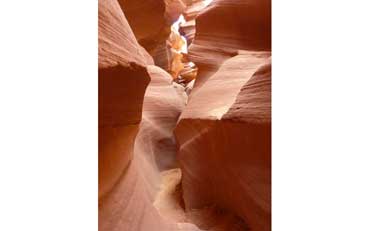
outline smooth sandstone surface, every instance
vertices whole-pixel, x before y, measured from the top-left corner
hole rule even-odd
[[[138,41],[151,55],[155,56],[155,52],[161,52],[156,50],[156,46],[164,44],[170,33],[170,28],[172,23],[175,22],[185,8],[185,4],[180,0],[119,0],[122,9]]]
[[[213,206],[240,217],[250,230],[263,231],[271,230],[271,94],[271,2],[263,0],[259,1],[253,0],[235,1],[215,0],[206,8],[197,14],[195,37],[189,49],[189,59],[198,66],[198,74],[190,93],[187,105],[181,115],[180,120],[175,130],[176,137],[179,144],[178,158],[182,172],[182,184],[184,203],[187,211]]]
[[[205,82],[208,78],[214,74],[224,61],[238,54],[238,50],[259,51],[271,51],[271,0],[237,0],[233,1],[223,0],[215,0],[197,15],[196,20],[196,33],[193,41],[189,48],[189,58],[198,66],[198,72],[197,81],[195,82],[194,91]]]
[[[165,16],[170,25],[178,19],[181,13],[185,10],[186,6],[186,2],[185,4],[183,0],[165,0],[166,8],[166,12]]]
[[[251,230],[270,230],[271,220],[271,188],[271,108],[271,74],[268,59],[264,59],[266,64],[256,64],[250,70],[235,72],[235,78],[219,81],[223,77],[222,72],[226,66],[235,65],[243,58],[237,56],[225,62],[218,72],[204,84],[202,88],[192,96],[175,131],[176,136],[180,146],[178,157],[183,176],[182,183],[185,205],[188,210],[215,205],[240,216]],[[244,63],[253,66],[249,58],[244,57]],[[229,94],[219,93],[227,85]]]
[[[174,86],[171,82],[171,76],[159,67],[148,65],[147,70],[151,77],[151,81],[146,90],[143,106],[142,120],[135,142],[133,159],[113,190],[99,200],[99,230],[121,230],[144,231],[148,230],[169,231],[199,231],[197,227],[183,219],[181,220],[175,219],[170,216],[162,216],[156,206],[161,208],[170,206],[165,215],[174,213],[171,205],[177,205],[176,201],[170,201],[167,197],[160,200],[156,199],[160,193],[160,188],[168,188],[166,180],[163,182],[161,171],[171,168],[176,167],[176,163],[174,159],[176,155],[176,145],[173,131],[181,111],[185,105],[186,94],[181,94],[184,89],[176,89],[182,86]],[[177,213],[184,214],[183,209],[177,207]]]
[[[171,33],[171,26],[179,17],[186,7],[186,4],[181,0],[118,0],[138,41],[149,53],[153,57],[155,65],[160,67],[167,71],[171,69],[173,54],[171,51],[171,45],[168,39]]]
[[[166,20],[164,17],[166,9],[165,1],[160,0],[118,0],[119,3],[136,37],[138,42],[147,50],[152,50],[156,46],[159,41],[165,40],[169,31],[164,31],[166,26]]]
[[[220,119],[233,103],[237,94],[242,86],[252,75],[263,62],[270,57],[271,53],[270,52],[258,51],[256,52],[252,51],[242,53],[227,60],[223,63],[215,74],[203,84],[199,91],[193,92],[190,94],[189,101],[181,116],[181,119],[185,119],[189,118],[194,119],[199,118]],[[197,82],[198,78],[194,81]]]
[[[187,6],[183,13],[186,23],[183,23],[180,27],[180,32],[187,40],[189,46],[192,42],[194,38],[195,34],[195,24],[196,26],[195,20],[197,16],[207,5],[206,1],[202,0],[194,0]]]
[[[173,132],[182,110],[184,109],[187,97],[182,86],[172,84],[172,77],[165,70],[153,65],[148,65],[147,70],[151,77],[151,81],[145,94],[144,101],[142,121],[140,127],[140,131],[136,140],[135,152],[140,152],[150,158],[153,158],[155,167],[156,165],[159,170],[163,170],[177,167],[176,160],[176,141]]]
[[[106,231],[158,231],[243,231],[247,230],[266,231],[271,229],[271,35],[270,2],[266,0],[238,0],[234,1],[216,0],[203,10],[199,0],[99,0],[99,231]],[[194,62],[199,68],[196,79],[193,73],[188,73],[186,68],[180,71],[189,83],[186,88],[173,82],[170,74],[154,64],[162,63],[169,70],[171,66],[169,28],[182,12],[190,21],[183,27],[187,40],[192,42],[187,60]]]
[[[152,62],[139,46],[125,18],[117,1],[111,0],[99,0],[99,69],[98,77],[99,81],[99,192],[99,197],[108,192],[118,180],[132,158],[132,154],[135,137],[141,120],[142,104],[146,87],[150,81],[150,77],[145,68],[147,62]]]
[[[181,95],[178,86],[172,86],[170,75],[158,67],[152,66],[153,60],[137,42],[117,1],[113,0],[99,0],[99,231],[129,230],[138,231],[156,230],[161,231],[196,231],[200,230],[194,225],[184,222],[176,222],[161,215],[153,204],[162,183],[160,169],[175,165],[174,158],[176,150],[172,131],[180,113],[185,104],[186,94]],[[164,156],[157,160],[156,156]]]

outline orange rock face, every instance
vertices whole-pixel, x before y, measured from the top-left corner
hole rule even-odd
[[[153,52],[158,45],[163,44],[170,34],[170,28],[172,23],[177,20],[177,19],[185,7],[184,3],[180,0],[118,0],[126,17],[138,41],[149,53],[153,54]]]
[[[199,70],[193,89],[190,94],[188,103],[181,116],[175,132],[179,145],[178,157],[183,175],[182,180],[182,186],[185,205],[187,210],[198,209],[213,205],[237,215],[246,223],[250,230],[263,231],[271,230],[271,82],[270,1],[234,1],[216,0],[196,17],[196,33],[195,38],[190,48],[189,59],[197,64]]]
[[[156,65],[166,70],[172,69],[174,57],[175,57],[171,49],[171,44],[173,39],[168,39],[171,34],[171,26],[179,17],[186,7],[185,3],[181,0],[118,0],[133,30],[138,41],[152,56]]]
[[[270,2],[265,0],[241,1],[216,0],[204,9],[205,2],[200,0],[99,0],[99,231],[199,231],[203,230],[218,231],[267,231],[271,229],[271,86]],[[184,10],[188,25],[187,40],[192,42],[189,55],[181,53],[183,40],[177,33],[170,35],[170,26]],[[166,71],[157,65],[161,61]],[[178,56],[171,53],[171,49],[175,50]]]
[[[239,215],[252,230],[270,230],[271,176],[271,114],[270,110],[271,76],[269,64],[264,65],[260,63],[263,59],[268,62],[266,58],[260,57],[251,62],[253,58],[248,55],[240,55],[226,61],[215,75],[207,81],[199,91],[192,93],[188,104],[175,131],[180,146],[178,157],[183,174],[182,184],[186,209],[200,208],[216,204],[218,206]],[[235,68],[239,66],[251,66],[245,70]],[[227,77],[228,81],[222,78]]]
[[[167,231],[198,231],[195,225],[184,222],[178,222],[162,217],[153,204],[161,184],[161,177],[160,170],[175,166],[174,158],[176,154],[175,138],[172,132],[182,109],[185,104],[186,94],[180,94],[184,91],[172,85],[170,75],[158,67],[152,66],[153,60],[138,43],[117,1],[113,0],[99,0],[99,231],[121,230],[132,231],[162,230]]]
[[[185,23],[180,26],[180,33],[184,36],[185,36],[189,45],[191,44],[194,38],[195,34],[195,20],[197,16],[207,5],[206,6],[206,1],[200,0],[195,0],[191,2],[185,10],[183,14],[186,20],[186,23]]]
[[[196,33],[195,38],[189,49],[189,58],[198,66],[198,74],[196,84],[195,82],[194,90],[215,73],[222,63],[226,60],[236,55],[239,50],[247,50],[262,51],[271,50],[271,0],[237,0],[233,1],[221,0],[215,0],[196,17]]]
[[[147,69],[151,77],[151,81],[147,89],[144,100],[143,115],[139,134],[136,140],[135,152],[139,152],[155,161],[154,165],[160,170],[163,170],[177,167],[176,160],[176,143],[173,131],[176,125],[182,110],[184,109],[187,97],[182,86],[172,84],[172,77],[165,71],[158,67],[150,64]]]
[[[117,181],[127,167],[129,162],[132,158],[132,154],[134,141],[141,119],[143,99],[146,87],[150,81],[150,77],[145,68],[148,57],[144,54],[136,40],[117,2],[112,0],[100,0],[99,3],[99,196],[103,195],[109,191]]]
[[[181,111],[185,105],[186,96],[181,89],[177,90],[171,83],[171,76],[160,68],[152,65],[147,65],[147,73],[150,75],[151,81],[146,90],[144,98],[142,118],[136,138],[134,143],[132,159],[127,168],[111,191],[104,196],[99,201],[99,231],[119,230],[136,231],[145,231],[149,230],[160,231],[200,231],[195,225],[183,221],[179,222],[162,216],[154,204],[159,207],[169,202],[165,199],[158,202],[157,198],[161,187],[167,187],[161,182],[163,181],[161,171],[176,167],[175,157],[176,155],[176,145],[173,131]],[[173,213],[170,209],[169,213]]]

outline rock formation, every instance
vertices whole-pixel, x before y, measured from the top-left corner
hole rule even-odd
[[[191,62],[188,58],[187,54],[183,54],[182,57],[183,68],[180,70],[179,75],[177,78],[177,81],[180,82],[185,83],[186,87],[187,86],[189,82],[190,82],[196,79],[198,69],[193,62]]]
[[[160,170],[175,166],[174,159],[176,152],[175,140],[172,132],[182,109],[185,105],[186,95],[180,87],[172,85],[170,75],[156,66],[152,66],[153,60],[137,42],[133,33],[117,1],[113,0],[99,0],[99,231],[121,230],[144,231],[148,230],[181,231],[199,231],[195,225],[183,222],[175,222],[162,216],[153,204],[161,184],[161,177]],[[159,154],[164,158],[156,158]]]
[[[246,231],[266,231],[271,229],[271,152],[271,85],[270,2],[266,0],[216,0],[209,5],[210,1],[192,0],[99,0],[99,231],[106,231]],[[184,40],[176,30],[171,32],[171,26],[183,12],[186,22],[180,26],[180,33],[184,32],[187,42],[192,43],[188,54],[181,51]]]
[[[180,36],[178,26],[171,25],[177,21],[178,21],[181,14],[186,8],[186,4],[181,0],[162,0],[158,1],[150,0],[118,0],[133,30],[138,41],[153,57],[156,65],[171,73],[172,77],[176,79],[180,74],[185,64],[186,70],[182,74],[186,75],[185,80],[188,82],[194,79],[196,71],[186,63],[183,63],[183,52],[182,48],[186,41]],[[200,2],[202,5],[202,0]]]
[[[196,36],[189,48],[189,58],[197,65],[198,69],[197,80],[194,87],[194,92],[200,86],[213,74],[214,74],[224,61],[236,55],[239,50],[249,50],[262,51],[271,50],[271,0],[237,0],[233,1],[223,0],[215,0],[203,11],[198,14],[196,20]]]
[[[181,13],[185,8],[185,4],[180,0],[118,0],[138,41],[152,56],[157,56],[161,57],[161,51],[163,53],[163,47],[171,31],[170,29],[173,22],[177,20]],[[163,60],[156,61],[160,64]]]
[[[260,64],[268,61],[266,53],[254,54],[238,55],[226,61],[214,75],[196,92],[191,92],[191,98],[181,116],[181,120],[176,128],[175,133],[180,146],[178,157],[183,174],[182,183],[183,193],[186,209],[192,209],[215,205],[240,216],[252,230],[270,230],[270,198],[271,170],[270,165],[271,131],[270,92],[271,76],[269,64]]]
[[[154,165],[158,167],[159,170],[163,170],[178,167],[175,160],[176,156],[176,143],[173,131],[176,125],[182,110],[184,109],[187,97],[182,86],[178,85],[172,84],[172,77],[166,72],[157,66],[149,65],[148,64],[147,69],[151,77],[151,81],[147,89],[144,99],[142,122],[140,126],[140,131],[136,140],[135,153],[139,152],[146,156],[150,159],[154,160]]]
[[[195,34],[195,20],[198,14],[209,4],[205,1],[201,0],[194,0],[189,3],[187,7],[183,13],[184,17],[185,17],[186,23],[183,23],[180,27],[180,32],[187,40],[189,46],[192,42],[194,38]]]
[[[146,70],[146,62],[152,62],[140,47],[135,38],[117,2],[113,0],[99,0],[99,196],[103,195],[109,191],[118,180],[132,158],[132,154],[135,136],[138,130],[141,119],[143,99],[145,90],[150,80],[149,75]]]
[[[179,75],[180,71],[184,68],[184,65],[182,61],[184,51],[182,49],[184,45],[186,45],[185,41],[176,30],[176,28],[171,28],[171,33],[168,40],[170,47],[170,57],[171,62],[168,70],[174,79],[176,79]]]
[[[258,0],[236,1],[216,0],[196,17],[196,33],[195,38],[189,49],[189,59],[195,63],[199,68],[197,77],[186,107],[182,113],[175,132],[179,145],[178,157],[182,172],[182,186],[185,205],[187,210],[209,206],[216,206],[240,217],[251,230],[266,231],[271,229],[271,176],[271,60],[271,42],[270,1]]]

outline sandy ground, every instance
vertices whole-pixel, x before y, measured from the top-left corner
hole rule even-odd
[[[180,223],[191,223],[197,225],[201,230],[218,231],[246,231],[248,229],[244,222],[240,219],[225,211],[216,208],[212,206],[199,209],[194,209],[189,211],[185,211],[182,197],[181,184],[181,171],[179,168],[177,168],[161,172],[162,181],[160,190],[155,198],[154,205],[158,210],[162,216],[175,222]]]

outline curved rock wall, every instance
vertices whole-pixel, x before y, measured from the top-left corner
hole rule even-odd
[[[192,42],[194,38],[195,34],[195,20],[197,16],[206,6],[206,2],[203,0],[195,0],[190,3],[183,13],[186,23],[182,24],[180,27],[180,32],[187,40],[189,46]]]
[[[162,181],[160,171],[175,166],[176,144],[172,131],[185,104],[186,96],[181,89],[177,89],[171,82],[171,76],[160,68],[152,65],[153,61],[151,57],[138,43],[125,17],[117,0],[99,0],[99,143],[99,231],[145,231],[149,230],[160,231],[200,231],[195,225],[183,222],[179,223],[160,215],[154,204],[155,199],[161,186]]]
[[[99,197],[103,195],[109,191],[117,181],[132,158],[132,153],[134,141],[141,120],[142,104],[146,87],[150,80],[149,75],[146,70],[146,62],[150,61],[138,44],[117,2],[113,0],[99,0],[99,71],[98,75],[99,83],[99,190]]]
[[[181,112],[184,108],[187,97],[182,86],[178,85],[172,84],[172,78],[167,72],[156,66],[148,64],[147,69],[151,77],[151,81],[145,94],[142,121],[139,134],[136,140],[135,153],[140,152],[147,156],[148,158],[153,160],[153,165],[157,166],[159,170],[163,170],[177,167],[175,158],[176,156],[176,141],[173,132]]]
[[[150,231],[200,231],[194,224],[205,230],[246,230],[245,224],[252,230],[261,231],[270,230],[271,140],[271,84],[270,5],[268,1],[236,1],[216,0],[195,18],[197,30],[187,58],[197,64],[200,70],[188,99],[183,86],[172,82],[171,75],[155,65],[153,59],[167,38],[170,25],[184,9],[184,1],[189,7],[201,1],[161,0],[99,0],[99,231]],[[186,91],[190,93],[190,84]]]
[[[217,206],[240,216],[252,230],[270,230],[271,196],[271,113],[270,109],[271,79],[269,64],[263,65],[254,64],[253,68],[237,73],[228,81],[220,81],[224,76],[222,72],[228,66],[241,65],[242,57],[237,56],[230,60],[226,61],[219,71],[207,81],[201,89],[190,100],[175,131],[180,146],[178,157],[183,174],[182,182],[185,204],[187,209],[201,208],[213,205]],[[250,62],[250,57],[245,57],[244,65],[253,66]],[[222,90],[229,91],[229,94],[220,94]]]
[[[154,55],[155,50],[158,45],[163,45],[170,34],[170,28],[172,23],[178,18],[185,7],[184,3],[180,0],[118,0],[138,41],[150,54]]]
[[[233,1],[223,0],[215,0],[205,9],[196,16],[196,34],[194,40],[189,49],[189,58],[198,66],[198,73],[197,80],[194,87],[194,92],[200,86],[212,75],[213,75],[224,61],[238,54],[238,50],[261,51],[271,51],[271,0],[237,0]]]
[[[143,104],[142,119],[134,143],[132,159],[127,168],[111,191],[104,196],[99,201],[99,231],[121,230],[134,231],[145,231],[149,230],[158,231],[200,231],[195,225],[184,222],[178,222],[162,216],[154,205],[158,193],[163,184],[162,181],[161,171],[175,167],[176,145],[173,130],[176,125],[177,120],[185,104],[186,96],[176,89],[171,83],[171,76],[159,67],[148,65],[146,68],[150,76],[151,81],[146,90]],[[120,142],[124,142],[123,138]]]
[[[214,206],[239,216],[251,230],[262,231],[271,230],[271,94],[271,1],[263,0],[259,1],[253,0],[236,1],[216,0],[196,16],[196,31],[195,38],[189,49],[189,59],[197,65],[198,73],[193,89],[190,94],[187,105],[181,116],[175,132],[179,145],[178,157],[183,175],[182,180],[183,196],[187,211]]]

